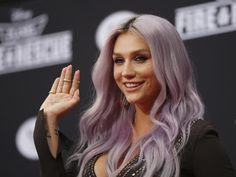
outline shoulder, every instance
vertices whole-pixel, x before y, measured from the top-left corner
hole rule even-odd
[[[183,157],[188,157],[188,158],[192,156],[198,145],[202,141],[208,140],[211,139],[216,139],[214,140],[218,141],[219,137],[218,133],[213,123],[209,121],[203,119],[200,119],[193,121],[191,127],[189,137],[187,142],[183,150]],[[205,142],[208,143],[208,142],[209,141]]]
[[[207,176],[213,176],[218,177],[224,176],[235,177],[235,172],[230,161],[230,160],[225,151],[224,148],[219,139],[217,130],[211,122],[204,120],[199,120],[192,124],[190,135],[186,146],[183,151],[181,162],[182,166],[184,170],[182,171],[187,171],[190,173],[194,173],[194,176],[200,176],[198,177]]]
[[[185,154],[192,153],[188,151],[193,151],[194,149],[194,148],[200,139],[204,138],[207,136],[213,136],[213,137],[218,139],[218,133],[216,129],[213,124],[209,121],[202,119],[198,119],[193,121],[192,120],[190,130],[187,143],[186,143],[184,148],[183,149],[183,150]],[[182,135],[179,135],[179,137],[176,142],[176,147],[179,148],[180,144],[181,142],[182,144]]]
[[[208,139],[209,136],[217,141],[218,141],[218,133],[216,129],[212,123],[206,120],[200,119],[193,121],[191,127],[189,137],[187,142],[185,146],[180,154],[181,158],[181,163],[185,168],[190,169],[191,169],[193,164],[192,158],[193,160],[194,156],[196,149],[199,144],[200,143],[206,139]],[[208,141],[207,143],[209,143]]]
[[[205,138],[210,137],[217,138],[218,140],[218,133],[213,123],[209,121],[201,119],[195,120],[192,124],[190,132],[189,139],[187,145],[192,147],[193,149],[197,144],[198,142]]]

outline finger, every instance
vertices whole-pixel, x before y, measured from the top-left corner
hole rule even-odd
[[[80,99],[79,93],[79,89],[78,89],[74,92],[74,96],[73,94],[72,99],[70,99],[70,103],[73,107],[74,106],[78,103],[79,103]]]
[[[64,79],[63,80],[64,82],[63,83],[62,92],[65,93],[69,93],[71,87],[72,81],[72,65],[69,65],[66,70]]]
[[[70,91],[70,95],[73,96],[75,91],[79,88],[80,78],[80,72],[78,69],[74,74],[72,85]]]
[[[79,90],[78,88],[74,93],[72,98],[74,102],[74,104],[78,103],[80,101]]]
[[[60,77],[56,78],[49,92],[50,93],[54,94],[54,92],[55,94],[59,83],[59,78]]]
[[[63,82],[64,76],[65,78],[66,67],[62,69],[60,77],[58,86],[56,91],[57,93],[61,93],[62,92]]]

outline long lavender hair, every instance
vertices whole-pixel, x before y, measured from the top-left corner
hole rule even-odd
[[[180,172],[180,158],[179,153],[187,142],[190,131],[191,122],[202,117],[204,113],[204,106],[197,92],[191,64],[184,45],[179,35],[174,27],[166,20],[157,16],[151,15],[140,15],[130,20],[119,27],[111,34],[101,51],[98,59],[93,69],[92,76],[94,86],[96,91],[92,105],[81,117],[79,126],[81,138],[77,145],[74,153],[71,157],[69,161],[77,160],[80,167],[79,177],[81,177],[85,165],[90,159],[96,155],[104,152],[108,153],[108,159],[106,165],[106,170],[109,177],[118,175],[120,168],[130,160],[139,151],[139,163],[145,158],[145,170],[143,176],[150,177],[159,171],[160,177],[178,177]],[[154,128],[134,145],[132,143],[133,122],[135,110],[134,105],[129,105],[128,107],[120,106],[119,102],[121,93],[113,78],[113,62],[112,57],[114,44],[118,36],[127,31],[132,31],[142,36],[149,46],[153,62],[156,77],[161,85],[161,90],[152,107],[150,114],[151,121],[155,124]],[[177,149],[176,142],[178,135],[182,135],[182,140]],[[118,164],[123,159],[123,165]],[[160,117],[157,118],[158,113]]]

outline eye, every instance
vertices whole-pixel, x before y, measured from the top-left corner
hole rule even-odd
[[[144,62],[149,58],[144,55],[139,55],[135,57],[134,60],[138,62]]]
[[[113,60],[115,64],[123,64],[124,63],[124,59],[119,57],[115,58]]]

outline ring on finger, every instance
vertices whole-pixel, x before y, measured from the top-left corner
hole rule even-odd
[[[67,79],[63,79],[64,82],[72,82],[72,80]]]

